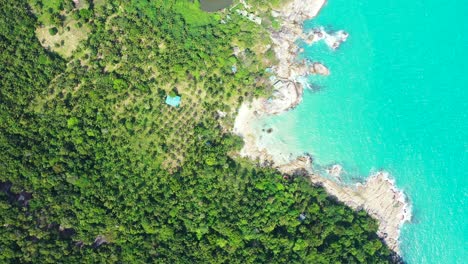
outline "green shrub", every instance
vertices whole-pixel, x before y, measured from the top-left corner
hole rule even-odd
[[[49,31],[50,35],[54,36],[55,35],[58,33],[58,29],[55,27],[53,27],[49,29]]]

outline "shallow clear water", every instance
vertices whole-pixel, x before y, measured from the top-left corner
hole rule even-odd
[[[468,103],[468,68],[465,63],[468,58],[468,29],[467,25],[468,3],[455,0],[443,2],[414,0],[376,1],[363,1],[329,0],[317,18],[306,22],[305,29],[311,29],[321,25],[330,30],[344,29],[351,34],[348,40],[335,52],[322,43],[306,48],[303,57],[322,62],[330,68],[332,74],[327,77],[310,77],[317,91],[306,91],[302,104],[288,113],[260,120],[258,128],[274,128],[271,134],[261,133],[265,137],[271,137],[270,147],[279,152],[298,154],[310,151],[319,167],[338,162],[344,165],[348,182],[367,176],[372,170],[383,169],[388,170],[396,180],[398,187],[404,190],[412,203],[414,219],[402,229],[402,255],[408,263],[465,263],[468,259],[467,199],[468,193],[468,123],[467,119]]]

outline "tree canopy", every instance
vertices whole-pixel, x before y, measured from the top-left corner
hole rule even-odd
[[[262,44],[265,29],[228,11],[217,13],[205,13],[199,10],[198,2],[185,0],[80,1],[77,7],[70,1],[0,1],[0,262],[5,263],[368,263],[391,263],[398,260],[376,235],[377,223],[362,211],[356,212],[329,197],[321,187],[311,186],[307,179],[299,176],[286,180],[274,169],[258,166],[235,155],[243,144],[242,139],[229,133],[239,102],[269,92],[264,69],[270,61],[250,44]],[[36,37],[37,29],[44,26],[54,28],[50,34],[62,34],[68,25],[82,24],[87,33],[70,56],[60,56]],[[172,91],[184,97],[181,107],[173,108],[164,104],[165,97]],[[233,56],[233,47],[239,47],[251,56]],[[230,113],[222,119],[217,111]],[[233,63],[238,69],[234,75],[231,70]]]

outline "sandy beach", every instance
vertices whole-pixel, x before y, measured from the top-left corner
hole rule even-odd
[[[395,187],[395,183],[390,177],[387,172],[381,171],[370,176],[366,182],[354,185],[345,185],[337,181],[326,178],[314,172],[311,157],[292,157],[285,155],[273,155],[267,149],[260,147],[259,136],[252,126],[261,116],[278,114],[293,108],[301,102],[304,87],[299,79],[310,74],[317,74],[328,75],[329,71],[325,65],[296,60],[300,49],[295,43],[299,38],[311,44],[323,40],[331,49],[337,49],[342,42],[346,41],[348,34],[343,30],[330,34],[321,28],[306,35],[302,29],[302,23],[306,20],[316,16],[326,1],[322,0],[292,0],[279,9],[273,11],[272,15],[281,19],[282,23],[281,29],[271,33],[274,50],[279,63],[271,68],[275,77],[272,82],[274,88],[273,99],[259,98],[249,102],[244,102],[239,109],[233,132],[243,137],[245,144],[240,154],[263,163],[267,161],[284,174],[293,174],[299,170],[308,172],[311,182],[323,186],[329,194],[335,197],[340,201],[357,210],[365,210],[379,222],[378,234],[388,245],[392,249],[399,253],[398,241],[401,226],[406,222],[411,220],[411,209],[403,192]],[[341,167],[335,166],[332,171],[333,176],[339,177]]]

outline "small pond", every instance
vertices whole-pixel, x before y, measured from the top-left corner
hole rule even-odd
[[[232,4],[233,0],[200,0],[201,8],[203,10],[209,12],[214,12],[228,7]]]

